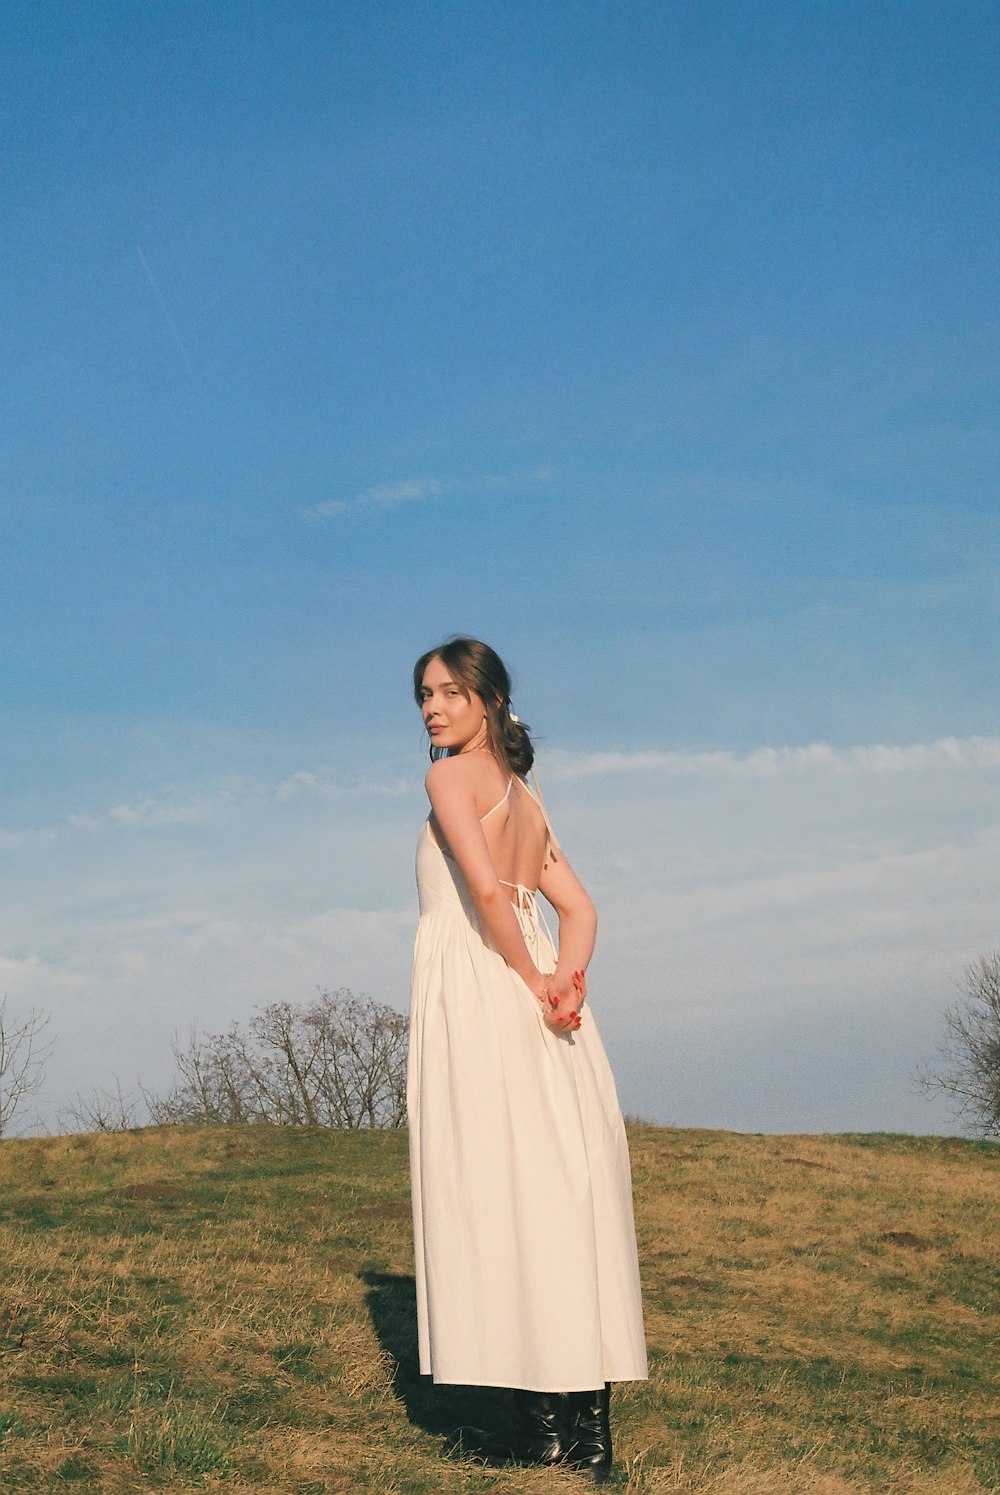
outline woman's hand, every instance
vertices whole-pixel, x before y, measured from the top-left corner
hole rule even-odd
[[[526,979],[526,983],[536,998],[544,1007],[548,1008],[549,978],[536,969],[531,976]]]
[[[579,1013],[586,995],[586,980],[583,972],[566,973],[558,970],[547,978],[547,994],[544,1006],[544,1016],[546,1024],[553,1032],[561,1033],[575,1032],[581,1025]]]

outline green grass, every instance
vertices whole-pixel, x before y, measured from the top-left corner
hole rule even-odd
[[[553,1492],[583,1488],[580,1476],[481,1462],[450,1450],[449,1433],[462,1422],[506,1428],[510,1410],[504,1393],[429,1386],[417,1373],[405,1134],[307,1130],[157,1128],[131,1133],[0,1142],[0,1490],[200,1491]],[[1000,1148],[953,1139],[888,1136],[764,1137],[635,1126],[630,1129],[650,1357],[650,1382],[614,1390],[618,1461],[613,1489],[717,1495],[861,1495],[954,1495],[999,1488],[997,1336]]]

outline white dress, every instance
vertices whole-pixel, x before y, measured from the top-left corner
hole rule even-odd
[[[545,1026],[539,1001],[497,951],[480,923],[459,866],[439,847],[428,820],[419,836],[416,865],[420,912],[412,973],[408,1104],[420,1371],[438,1382],[558,1391],[589,1390],[610,1381],[644,1379],[647,1375],[627,1144],[613,1078],[588,1000],[576,1033],[558,1036]],[[517,888],[519,922],[534,962],[545,974],[555,969],[555,951],[530,889]]]

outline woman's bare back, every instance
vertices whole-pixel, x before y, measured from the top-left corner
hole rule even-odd
[[[524,781],[512,774],[507,776],[492,755],[483,754],[475,764],[469,764],[471,787],[477,809],[485,803],[486,809],[478,814],[489,857],[499,880],[507,889],[513,903],[518,901],[517,887],[535,892],[551,852],[551,837],[544,812]],[[433,810],[430,819],[433,837],[449,859],[454,859],[454,854],[443,834]]]
[[[515,889],[519,886],[533,891],[537,889],[548,852],[548,833],[542,811],[524,783],[512,775],[503,797],[480,818],[491,858],[499,879],[511,892],[512,898],[516,897]]]

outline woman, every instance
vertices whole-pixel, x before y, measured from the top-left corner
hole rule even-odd
[[[413,687],[430,740],[431,765],[425,781],[432,810],[419,838],[416,863],[420,913],[413,968],[408,1090],[420,1367],[438,1383],[514,1387],[530,1457],[541,1463],[570,1462],[602,1480],[610,1467],[609,1382],[646,1378],[627,1144],[611,1071],[585,996],[596,927],[595,909],[552,834],[542,805],[524,782],[534,757],[528,731],[511,712],[509,674],[493,649],[474,639],[456,638],[416,661]],[[559,957],[536,905],[536,889],[542,892],[559,919]]]

